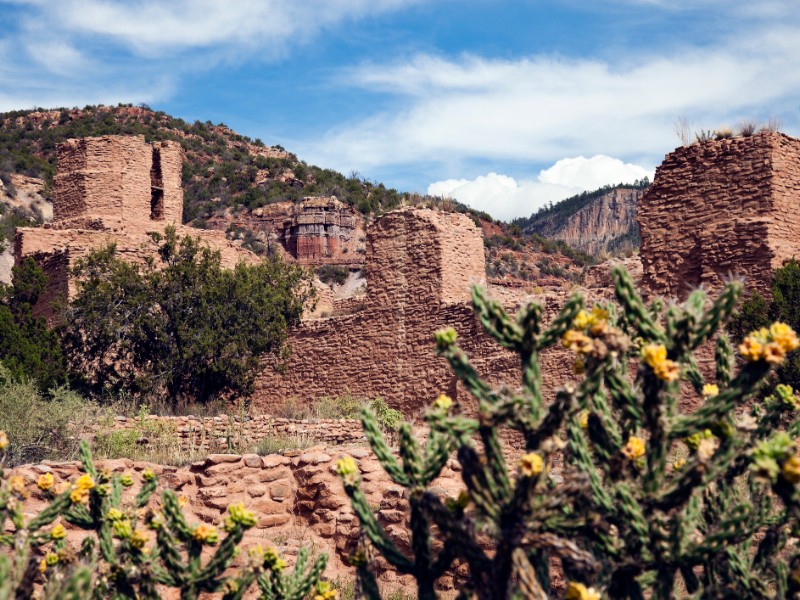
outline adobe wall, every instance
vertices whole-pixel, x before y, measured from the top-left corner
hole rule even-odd
[[[470,303],[470,285],[484,282],[484,250],[481,232],[468,216],[425,209],[406,208],[388,213],[375,222],[368,231],[366,272],[368,284],[367,293],[357,311],[350,314],[305,322],[290,334],[291,356],[283,372],[276,372],[269,364],[258,378],[252,404],[268,413],[290,399],[309,404],[316,398],[351,394],[359,398],[381,397],[410,418],[417,417],[440,393],[445,392],[457,399],[465,396],[446,360],[435,356],[434,331],[453,326],[459,334],[459,343],[481,373],[491,382],[518,385],[520,373],[517,358],[490,339],[476,318]],[[571,377],[572,359],[557,347],[543,356],[543,368],[548,374],[545,395],[551,397],[556,387]],[[552,318],[565,299],[560,296],[551,298],[546,307],[547,318]]]
[[[643,286],[653,294],[684,298],[690,290],[702,285],[711,290],[718,290],[729,275],[744,275],[749,288],[767,289],[773,270],[800,251],[800,141],[774,131],[747,137],[699,143],[679,148],[668,155],[657,170],[654,182],[639,203],[638,217],[641,233],[641,255],[643,266]]]
[[[57,172],[55,179],[54,221],[84,223],[92,221],[99,227],[107,229],[152,227],[150,221],[161,221],[163,225],[180,225],[182,221],[183,195],[181,184],[182,148],[177,142],[167,141],[146,144],[143,136],[106,136],[68,140],[57,147]],[[160,210],[154,204],[161,204]]]

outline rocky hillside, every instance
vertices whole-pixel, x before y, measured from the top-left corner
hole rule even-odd
[[[637,204],[650,181],[645,180],[631,186],[607,186],[593,192],[585,192],[541,210],[527,219],[519,219],[513,222],[527,234],[534,234],[548,238],[563,241],[570,246],[594,257],[625,254],[637,249],[639,244],[639,234],[636,213]]]
[[[271,146],[238,134],[223,124],[196,121],[189,123],[143,106],[120,105],[115,107],[89,106],[82,109],[40,109],[0,113],[0,178],[6,189],[0,191],[0,251],[7,250],[0,263],[9,261],[8,250],[15,226],[45,222],[49,217],[57,144],[70,138],[115,134],[143,134],[147,141],[176,140],[186,152],[183,167],[184,221],[193,226],[224,231],[231,240],[262,255],[274,252],[324,271],[319,274],[340,285],[363,266],[365,251],[365,228],[372,217],[402,205],[419,204],[467,213],[486,229],[490,277],[513,286],[546,278],[572,282],[580,278],[585,257],[572,251],[567,245],[521,236],[519,229],[498,222],[453,200],[404,193],[367,180],[310,165],[280,146]],[[26,181],[23,192],[13,182]],[[36,190],[36,203],[26,189]]]

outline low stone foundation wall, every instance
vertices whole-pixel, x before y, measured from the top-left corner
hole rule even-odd
[[[219,527],[229,504],[242,502],[258,516],[257,525],[246,533],[242,545],[245,550],[255,544],[276,547],[292,565],[299,549],[306,546],[314,553],[326,552],[330,557],[325,575],[328,579],[344,581],[354,578],[354,570],[347,564],[347,558],[358,545],[359,525],[334,468],[336,460],[345,454],[352,456],[358,463],[366,496],[378,519],[401,550],[409,549],[410,533],[407,526],[407,505],[403,488],[392,483],[372,453],[366,448],[337,449],[318,446],[302,451],[294,451],[264,456],[254,455],[212,454],[206,459],[186,467],[167,467],[123,459],[97,462],[98,468],[131,473],[136,485],[125,494],[136,494],[141,483],[141,471],[150,468],[159,476],[161,488],[171,488],[187,499],[185,512],[190,523],[205,522]],[[34,482],[40,474],[51,471],[58,481],[75,480],[83,469],[78,462],[46,463],[15,468],[9,475],[22,475],[32,496],[25,502],[25,511],[29,517],[42,509],[46,504]],[[457,461],[451,460],[434,486],[440,494],[456,497],[463,488]],[[412,590],[413,581],[407,576],[400,576],[380,557],[375,560],[380,582],[389,590],[401,587]],[[443,592],[453,590],[456,582],[451,574],[440,578],[439,586]],[[70,541],[78,544],[83,532],[65,523]],[[247,555],[244,551],[233,566],[240,566]]]
[[[353,419],[291,419],[264,415],[240,418],[224,415],[203,418],[190,416],[173,417],[150,415],[143,418],[148,421],[157,421],[174,425],[184,451],[193,448],[210,452],[226,452],[233,448],[246,448],[269,436],[281,435],[292,436],[300,436],[308,439],[310,443],[324,444],[332,446],[345,446],[358,444],[367,445],[360,421]],[[139,416],[132,418],[119,416],[115,418],[112,430],[131,429],[141,425]],[[98,427],[93,433],[109,430]]]

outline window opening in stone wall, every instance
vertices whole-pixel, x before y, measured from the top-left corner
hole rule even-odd
[[[164,197],[163,180],[160,151],[157,147],[153,147],[152,154],[152,164],[150,172],[151,184],[151,211],[150,216],[151,220],[164,220]]]

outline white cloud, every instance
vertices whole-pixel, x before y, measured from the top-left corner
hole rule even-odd
[[[673,120],[682,115],[706,129],[734,123],[743,117],[762,119],[774,113],[783,118],[789,132],[799,127],[795,99],[800,92],[800,18],[752,21],[726,38],[703,40],[702,44],[672,48],[666,53],[634,52],[592,59],[537,55],[511,60],[466,55],[454,58],[423,54],[390,64],[365,64],[344,74],[349,85],[385,95],[387,108],[332,129],[316,143],[300,149],[314,160],[345,170],[417,164],[467,164],[471,161],[496,161],[549,162],[560,156],[608,154],[639,163],[656,164],[680,142],[673,131]]]
[[[6,17],[0,39],[0,58],[10,53],[11,60],[0,60],[0,110],[26,108],[34,106],[67,106],[125,101],[155,103],[169,98],[179,86],[180,79],[186,72],[201,73],[223,62],[234,63],[255,59],[270,60],[283,56],[296,46],[313,42],[316,37],[347,23],[406,7],[427,0],[304,0],[298,3],[279,0],[238,0],[232,3],[213,0],[139,0],[132,2],[124,0],[0,0],[0,14]],[[7,16],[3,11],[5,5],[14,6]]]
[[[559,185],[586,190],[593,190],[608,184],[625,183],[632,183],[636,180],[646,177],[652,180],[654,176],[654,172],[635,164],[625,163],[621,160],[604,155],[596,155],[590,158],[581,156],[574,158],[565,158],[558,161],[551,167],[540,172],[538,180],[543,183]]]
[[[562,159],[549,168],[541,171],[536,180],[517,180],[512,177],[493,172],[473,179],[452,179],[434,182],[428,186],[427,193],[436,196],[452,197],[478,210],[484,211],[496,218],[507,221],[517,217],[526,217],[550,202],[556,202],[581,192],[597,189],[607,184],[631,183],[646,176],[652,180],[653,172],[637,165],[624,162],[608,156],[597,155],[590,158],[580,157]]]
[[[257,48],[278,50],[290,42],[306,41],[320,30],[346,21],[397,9],[422,0],[304,0],[300,2],[286,2],[282,0],[238,0],[234,2],[221,2],[217,0],[173,0],[166,2],[147,0],[132,2],[125,0],[60,0],[54,3],[35,0],[21,3],[39,10],[26,20],[30,28],[43,19],[58,32],[82,36],[92,36],[123,45],[138,55],[156,57],[168,52],[225,46],[241,48],[249,52]]]

